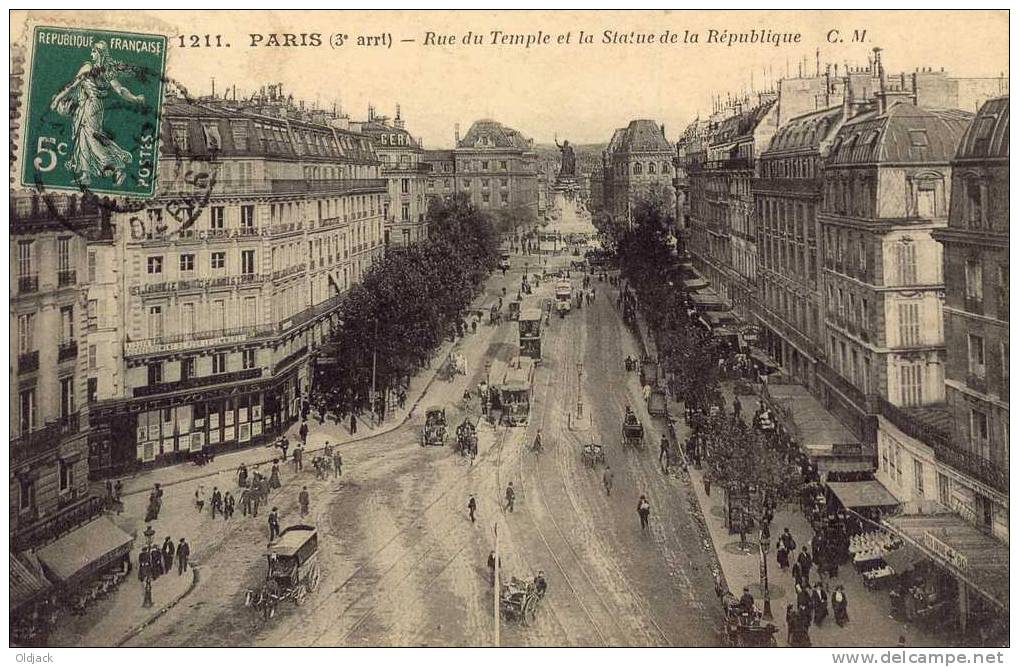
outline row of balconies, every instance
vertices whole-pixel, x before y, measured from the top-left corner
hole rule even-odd
[[[262,324],[186,333],[159,336],[135,341],[127,341],[124,348],[126,356],[155,353],[165,351],[159,348],[167,348],[175,351],[187,349],[194,347],[204,347],[217,344],[217,339],[224,342],[245,341],[274,335],[279,329],[278,325],[268,324]]]
[[[377,191],[384,194],[387,189],[387,180],[382,178],[373,179],[320,179],[316,180],[296,179],[273,179],[269,181],[271,192],[280,194],[314,192],[325,192],[341,194],[347,193]]]
[[[19,353],[18,358],[18,370],[19,374],[30,373],[38,370],[39,366],[39,350],[33,350],[28,352]],[[75,339],[68,341],[61,341],[58,345],[58,363],[76,358],[78,354],[78,343]]]
[[[133,397],[142,397],[182,390],[204,387],[213,385],[252,380],[260,378],[262,373],[262,368],[253,368],[244,370],[190,378],[177,381],[152,384],[134,388]]]
[[[19,275],[17,279],[19,294],[28,294],[38,292],[39,288],[39,279],[38,274],[28,274],[26,275]],[[77,272],[73,269],[66,269],[57,272],[57,286],[60,288],[76,285],[77,281]]]
[[[80,431],[80,412],[76,412],[51,422],[40,428],[10,439],[10,456],[13,464],[21,464],[48,454],[59,447],[63,439]]]
[[[937,459],[950,467],[974,478],[1005,494],[1009,494],[1009,471],[1004,467],[977,453],[960,447],[953,442],[952,435],[935,428],[881,397],[876,397],[876,405],[879,413],[905,434],[924,443],[933,449]]]
[[[304,272],[307,268],[307,264],[303,262],[302,263],[293,265],[273,272],[272,276],[272,280],[277,280],[299,273]]]
[[[133,285],[129,292],[133,295],[172,292],[197,291],[226,287],[230,287],[263,282],[267,279],[264,275],[252,273],[241,274],[211,278],[194,278],[175,281],[167,281],[142,285]],[[296,272],[304,264],[292,266],[288,269],[291,273]]]

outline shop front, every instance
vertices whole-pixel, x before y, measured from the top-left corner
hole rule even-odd
[[[884,518],[883,523],[920,555],[906,572],[896,589],[893,599],[893,611],[905,618],[936,621],[944,617],[968,639],[982,646],[1005,645],[1008,641],[1009,605],[1009,547],[970,524],[957,514],[945,511],[931,514],[903,514]]]
[[[300,416],[302,388],[307,386],[306,364],[294,364],[281,375],[269,380],[258,380],[262,369],[251,369],[251,377],[231,375],[227,383],[193,390],[138,396],[132,400],[99,404],[92,411],[93,431],[89,440],[91,473],[95,479],[124,473],[142,466],[164,465],[199,458],[257,444],[280,433]]]

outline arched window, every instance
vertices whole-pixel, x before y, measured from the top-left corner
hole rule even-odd
[[[638,175],[642,173],[642,167],[641,163],[637,162],[639,163],[634,163],[633,168],[633,173]]]
[[[669,164],[668,162],[663,162],[661,168],[661,173],[666,174],[670,173],[670,169]]]
[[[653,162],[649,162],[648,167],[648,173],[651,174],[655,174],[656,172],[655,164]]]

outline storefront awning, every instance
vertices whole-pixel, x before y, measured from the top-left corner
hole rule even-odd
[[[815,461],[822,457],[839,458],[835,450],[838,444],[857,442],[857,438],[834,416],[802,385],[769,383],[763,396],[766,402],[774,408],[779,419],[790,435],[800,446],[803,451]],[[859,456],[843,457],[859,460]]]
[[[829,472],[842,474],[863,473],[869,473],[874,471],[874,466],[871,460],[832,459],[826,457],[818,461],[817,465],[819,475],[823,476]]]
[[[699,277],[684,279],[683,283],[686,289],[690,291],[695,291],[704,289],[709,286],[709,282],[702,278]]]
[[[981,531],[953,512],[937,514],[908,514],[884,517],[883,522],[911,545],[942,567],[948,570],[992,602],[1008,612],[1009,607],[1009,550],[1008,546]]]
[[[901,574],[907,571],[917,563],[924,559],[924,555],[912,546],[906,545],[883,553],[882,558],[889,567],[897,574]]]
[[[37,599],[52,587],[50,582],[46,580],[45,576],[27,563],[10,553],[10,565],[9,594],[10,608],[12,612],[17,610],[23,605]]]
[[[713,290],[709,289],[704,290],[690,294],[689,299],[694,305],[703,308],[724,309],[731,307],[726,299]]]
[[[126,553],[130,548],[134,538],[122,530],[106,517],[100,517],[39,550],[37,556],[52,579],[65,583],[72,583],[103,567]]]
[[[879,482],[874,480],[866,481],[844,482],[830,482],[826,484],[846,508],[889,507],[898,505],[899,501]]]

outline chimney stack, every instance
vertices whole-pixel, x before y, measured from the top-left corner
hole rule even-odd
[[[878,114],[884,114],[887,109],[887,104],[885,95],[887,91],[887,80],[885,71],[881,59],[881,55],[882,49],[875,46],[873,50],[874,56],[873,66],[877,74],[879,87],[879,92],[877,96],[878,104]]]
[[[460,127],[459,123],[455,123],[455,145],[459,147],[460,139]]]

